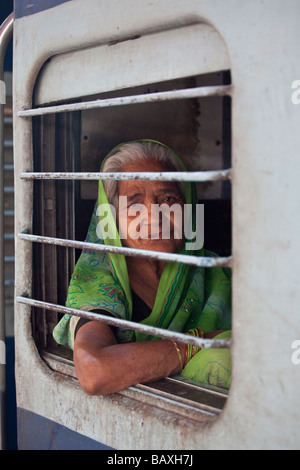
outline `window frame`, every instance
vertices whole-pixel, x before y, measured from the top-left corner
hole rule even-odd
[[[36,108],[19,112],[20,117],[38,116],[37,120],[50,119],[50,133],[45,131],[43,142],[34,142],[35,150],[46,148],[49,156],[51,147],[62,145],[64,164],[61,169],[67,169],[72,171],[51,171],[52,161],[41,163],[44,157],[41,149],[41,162],[34,169],[44,171],[22,172],[19,178],[37,182],[46,188],[45,181],[49,184],[48,190],[40,197],[34,198],[38,201],[50,199],[50,205],[55,198],[55,181],[62,181],[76,185],[76,181],[89,180],[97,180],[108,177],[104,174],[75,171],[78,166],[74,160],[74,149],[72,149],[70,162],[65,160],[71,144],[66,144],[67,137],[61,142],[55,142],[55,121],[64,123],[71,120],[67,117],[80,110],[95,106],[100,108],[106,105],[110,106],[110,99],[106,99],[104,104],[98,101],[54,105],[46,108]],[[74,366],[67,354],[56,354],[53,348],[52,330],[57,321],[57,313],[71,313],[85,318],[97,320],[116,326],[129,326],[123,321],[90,312],[78,311],[66,307],[53,296],[45,302],[18,295],[17,301],[24,304],[31,305],[35,310],[33,325],[34,330],[38,331],[42,329],[44,333],[41,338],[35,336],[40,355],[50,368],[71,377],[75,378]],[[190,409],[202,411],[209,417],[218,415],[220,411],[219,405],[209,406],[204,403],[193,402],[190,396],[195,395],[195,389],[201,390],[208,401],[215,393],[215,398],[220,396],[224,397],[223,406],[226,401],[228,391],[198,384],[186,384],[179,376],[176,380],[181,381],[182,393],[188,397],[182,401],[178,392],[172,392],[172,379],[163,379],[160,383],[167,381],[169,386],[167,395],[158,385],[138,385],[120,393],[124,395],[136,396],[140,393],[153,397],[157,397],[161,406],[165,406],[165,402],[173,399],[172,410],[179,406],[180,412],[188,415]],[[34,226],[34,234],[24,232],[19,234],[19,239],[32,242],[35,250],[37,246],[42,247],[43,259],[47,256],[51,262],[51,251],[59,249],[72,251],[72,247],[76,249],[90,248],[129,254],[132,249],[96,245],[74,240],[74,225],[72,239],[49,236],[47,229],[40,235],[36,235]],[[150,332],[155,335],[204,347],[230,347],[230,340],[201,339],[189,336],[182,333],[175,333],[129,322],[131,328]],[[230,85],[199,87],[195,90],[187,90],[187,93],[154,93],[154,99],[175,98],[183,99],[201,96],[228,96],[232,90]],[[231,169],[212,171],[203,171],[168,174],[165,179],[172,178],[179,181],[184,177],[189,181],[205,182],[210,181],[230,181]],[[231,256],[199,259],[193,256],[166,254],[166,260],[179,261],[210,268],[216,266],[231,267]],[[150,102],[153,96],[140,96],[140,102]],[[153,179],[153,174],[141,174],[140,179]],[[72,261],[69,265],[75,266],[74,253],[69,255]],[[57,273],[50,272],[48,276],[52,281]],[[126,179],[136,178],[135,174],[126,174]],[[115,174],[116,179],[124,178],[124,174]],[[154,256],[153,252],[146,252],[145,256]],[[127,104],[134,100],[129,95]],[[122,106],[124,102],[123,98],[117,103]],[[69,200],[69,205],[74,213],[74,208]],[[40,128],[44,133],[44,127],[39,123]],[[47,201],[42,208],[42,212],[47,206]],[[51,292],[56,292],[52,285]],[[41,298],[46,298],[44,291]],[[69,274],[73,270],[69,266]],[[55,155],[55,148],[51,149]],[[40,281],[39,276],[35,284]]]
[[[62,102],[56,103],[52,101],[49,106],[46,102],[17,111],[17,117],[25,120],[50,118],[55,120],[57,116],[79,113],[84,110],[135,105],[146,103],[158,103],[162,101],[170,101],[186,99],[214,97],[227,97],[231,99],[232,87],[229,82],[222,85],[197,86],[191,88],[170,90],[141,94],[116,97],[82,101],[82,97],[77,97],[66,103]],[[51,336],[51,327],[56,323],[55,319],[58,311],[64,313],[71,312],[54,298],[53,302],[38,301],[27,295],[18,295],[16,299],[18,303],[33,307],[41,314],[35,315],[45,331],[37,341],[39,352],[42,357],[50,353],[44,350]],[[49,252],[47,259],[51,260],[51,252],[64,247],[69,250],[75,249],[90,248],[129,254],[128,249],[87,244],[83,242],[77,242],[70,238],[48,237],[44,234],[38,235],[31,233],[28,227],[18,234],[18,239],[26,243],[31,242],[34,251],[39,244]],[[33,166],[32,171],[21,172],[19,178],[33,187],[36,181],[50,180],[52,191],[56,181],[66,181],[71,180],[75,185],[77,180],[97,180],[108,176],[98,173],[85,173],[77,171],[76,167],[70,169],[74,171],[51,171],[51,160],[50,163],[50,171],[37,171]],[[231,342],[227,340],[206,340],[164,330],[160,330],[151,327],[137,325],[137,327],[159,336],[203,347],[230,347]],[[201,171],[171,174],[172,181],[181,180],[202,182],[231,181],[231,168],[208,171]],[[190,256],[171,254],[161,258],[167,261],[184,262],[209,268],[214,266],[231,267],[231,256],[212,258],[198,258]],[[115,325],[120,321],[97,315],[94,319]],[[91,313],[73,310],[73,314],[86,318],[91,318]],[[153,175],[143,174],[141,179],[152,179]],[[127,174],[125,179],[135,179],[136,175]],[[222,59],[216,58],[226,63],[228,58],[226,53]],[[217,44],[224,46],[216,34]],[[123,179],[124,174],[119,174],[114,177]],[[38,88],[41,97],[41,87],[37,87],[36,81],[35,92]],[[153,252],[148,252],[145,256],[153,256]],[[65,363],[65,359],[58,359],[58,362]],[[42,67],[42,83],[44,78]],[[207,27],[207,25],[197,25],[200,26]],[[165,175],[168,179],[171,175]],[[53,199],[50,194],[49,200]],[[53,280],[50,273],[49,278]],[[133,324],[129,325],[133,329]],[[53,355],[51,359],[53,365]]]

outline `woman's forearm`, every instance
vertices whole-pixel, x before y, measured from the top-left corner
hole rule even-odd
[[[178,350],[172,341],[164,340],[121,344],[117,344],[112,335],[105,331],[105,325],[93,325],[87,324],[80,329],[76,338],[74,352],[74,359],[77,376],[84,391],[91,395],[106,395],[120,391],[138,383],[144,383],[152,381],[181,372],[181,366],[179,352],[183,359],[185,345],[177,344]]]

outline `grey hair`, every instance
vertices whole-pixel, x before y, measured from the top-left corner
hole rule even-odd
[[[102,171],[106,173],[119,172],[123,172],[124,166],[130,163],[136,163],[147,160],[155,160],[165,167],[167,171],[181,171],[180,165],[172,151],[168,148],[153,142],[134,142],[125,144],[117,149],[112,154],[106,161]],[[103,184],[106,194],[109,203],[113,205],[117,210],[118,206],[118,181],[114,180],[103,180]],[[184,195],[183,186],[179,184],[179,189],[183,196]]]

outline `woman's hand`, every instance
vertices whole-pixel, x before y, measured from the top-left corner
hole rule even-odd
[[[204,334],[204,338],[208,339],[212,339],[213,338],[219,334],[223,333],[224,331],[228,331],[226,330],[216,330],[216,331],[205,333]]]

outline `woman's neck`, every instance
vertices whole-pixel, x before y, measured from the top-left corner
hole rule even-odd
[[[154,260],[135,258],[127,258],[127,266],[130,284],[133,291],[152,309],[154,305],[156,297],[157,291],[161,276],[163,270],[166,263],[164,262]]]

